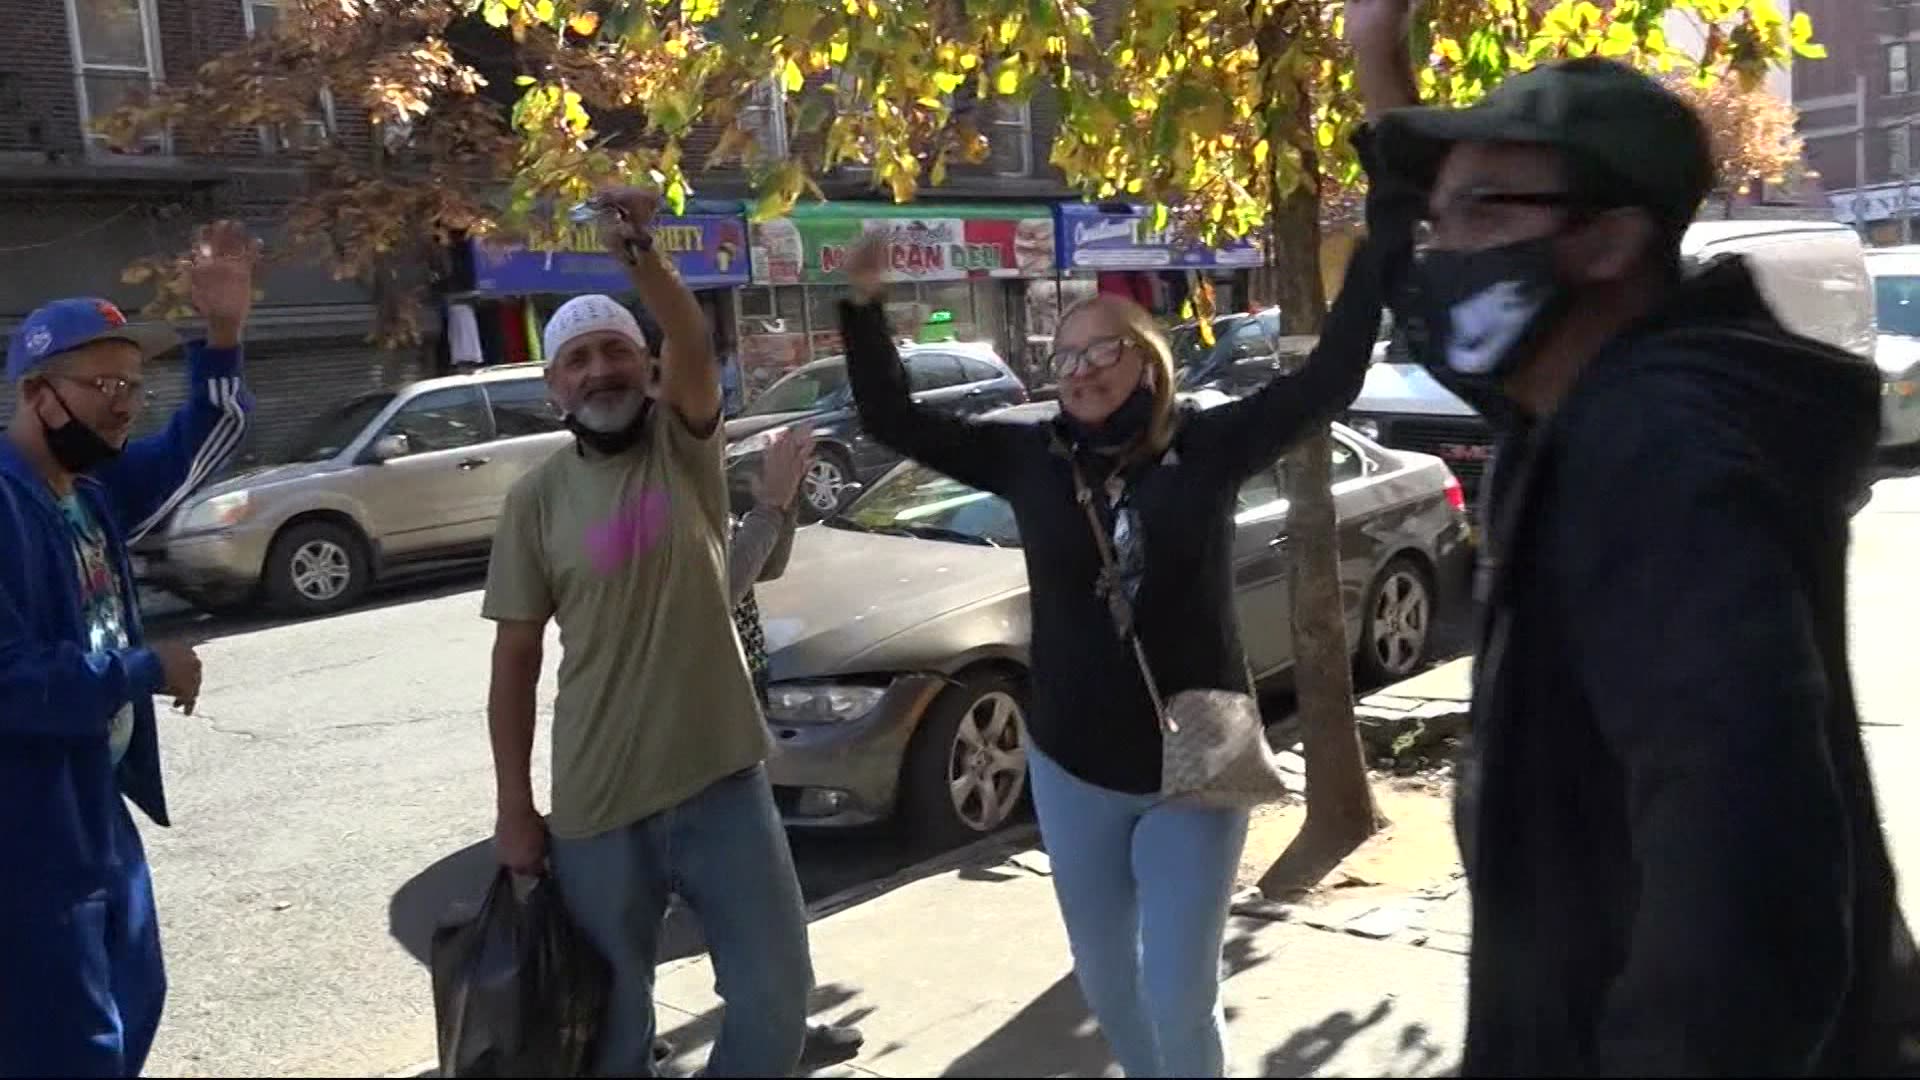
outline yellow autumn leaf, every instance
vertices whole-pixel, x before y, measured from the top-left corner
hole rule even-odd
[[[784,83],[786,90],[790,93],[799,93],[804,87],[804,74],[799,66],[790,56],[785,62],[784,69]]]
[[[1004,96],[1011,96],[1018,92],[1020,84],[1020,72],[1016,65],[1010,63],[1002,67],[996,76],[995,83],[995,88],[998,93]]]
[[[933,77],[933,81],[940,92],[944,94],[952,94],[965,80],[965,76],[949,72],[936,72]]]
[[[568,28],[578,36],[587,37],[591,36],[597,31],[600,21],[600,17],[598,13],[590,11],[576,13],[568,19]]]
[[[963,71],[973,71],[979,64],[979,56],[972,52],[967,52],[960,55],[959,59],[960,65]]]
[[[533,18],[544,23],[553,21],[556,14],[554,0],[535,0],[532,9]]]
[[[829,45],[828,52],[830,63],[835,64],[843,63],[847,59],[849,48],[848,43],[842,39],[836,39]]]

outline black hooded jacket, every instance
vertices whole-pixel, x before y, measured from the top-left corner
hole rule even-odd
[[[1850,509],[1865,486],[1877,434],[1878,375],[1868,363],[1785,331],[1764,303],[1745,264],[1717,264],[1682,287],[1663,310],[1597,356],[1550,420],[1509,436],[1490,481],[1487,548],[1478,584],[1485,614],[1474,698],[1473,755],[1462,778],[1457,816],[1474,904],[1466,1075],[1843,1075],[1891,1071],[1896,1030],[1912,1020],[1912,945],[1900,913],[1859,728],[1846,657],[1846,566]]]

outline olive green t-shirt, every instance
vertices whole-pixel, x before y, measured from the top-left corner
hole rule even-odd
[[[684,801],[719,780],[763,761],[770,744],[732,619],[727,583],[728,500],[722,466],[723,439],[718,430],[702,439],[668,406],[655,407],[637,446],[612,457],[568,445],[519,480],[507,497],[492,551],[482,615],[500,621],[557,621],[562,651],[552,737],[551,832],[560,838],[584,838],[626,826]]]

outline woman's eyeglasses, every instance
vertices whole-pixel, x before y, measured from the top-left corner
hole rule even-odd
[[[1082,371],[1097,371],[1112,367],[1124,356],[1129,343],[1126,338],[1116,336],[1097,340],[1079,349],[1057,349],[1050,354],[1048,362],[1049,369],[1056,380],[1068,378]]]

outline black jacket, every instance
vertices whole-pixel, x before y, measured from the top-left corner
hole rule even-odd
[[[864,428],[883,444],[969,485],[1007,498],[1019,525],[1030,582],[1032,695],[1028,732],[1038,748],[1081,780],[1116,791],[1151,794],[1161,787],[1161,736],[1147,689],[1095,586],[1100,560],[1087,519],[1076,501],[1069,460],[1051,449],[1060,425],[960,418],[914,405],[880,305],[841,307],[850,378]],[[1247,691],[1248,678],[1233,605],[1232,562],[1236,494],[1245,481],[1347,405],[1361,387],[1382,308],[1377,257],[1365,246],[1357,253],[1320,343],[1303,369],[1238,402],[1183,414],[1168,457],[1135,470],[1129,481],[1144,540],[1146,566],[1135,603],[1135,621],[1163,696],[1198,687]],[[1098,488],[1104,477],[1090,473],[1088,482]]]
[[[1725,1075],[1854,1074],[1887,1070],[1911,957],[1867,768],[1846,661],[1846,568],[1849,508],[1865,483],[1876,439],[1878,379],[1870,364],[1785,331],[1762,301],[1746,266],[1719,265],[1683,287],[1667,308],[1598,356],[1549,422],[1509,436],[1490,481],[1488,554],[1479,581],[1486,614],[1474,699],[1474,755],[1461,782],[1458,818],[1474,904],[1466,1075]]]

